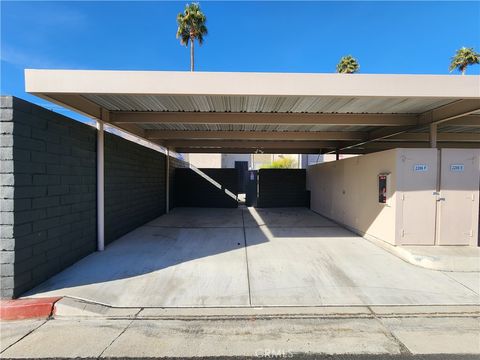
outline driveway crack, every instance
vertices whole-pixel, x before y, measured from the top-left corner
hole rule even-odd
[[[135,315],[135,316],[121,332],[111,341],[99,355],[97,358],[98,359],[102,358],[102,357],[106,350],[110,348],[115,341],[126,332],[126,331],[131,325],[136,318],[136,316],[141,310]]]
[[[371,308],[370,306],[366,305],[366,306],[369,310],[373,316],[373,317],[380,325],[383,330],[383,332],[387,338],[394,342],[399,348],[399,350],[401,355],[412,355],[412,354],[405,344],[398,339],[393,333],[383,322]]]
[[[479,295],[476,291],[472,289],[468,286],[464,284],[458,280],[448,275],[448,273],[444,272],[442,272],[445,276],[461,285],[467,289],[473,292],[474,294]]]
[[[248,291],[249,301],[249,305],[252,306],[251,290],[250,281],[250,276],[249,267],[248,256],[247,243],[246,232],[244,216],[244,211],[245,210],[241,209],[242,218],[243,230],[244,241],[245,257],[246,265],[247,277]]]
[[[0,352],[0,354],[4,353],[7,350],[13,346],[21,341],[28,336],[41,327],[49,321],[51,319],[45,319],[42,323],[33,329],[28,332],[20,338],[13,343],[8,346]]]

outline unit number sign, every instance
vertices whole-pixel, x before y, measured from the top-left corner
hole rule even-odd
[[[463,172],[464,170],[464,164],[451,164],[450,167],[450,171],[453,172]]]
[[[427,164],[415,164],[413,167],[413,171],[416,172],[424,172],[428,171],[428,167]]]

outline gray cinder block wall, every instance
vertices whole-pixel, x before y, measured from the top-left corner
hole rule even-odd
[[[309,193],[306,189],[306,169],[260,169],[258,173],[258,207],[309,207]]]
[[[17,297],[80,259],[96,250],[96,129],[15,97],[1,96],[0,131],[0,257],[1,261],[0,278],[1,283],[0,294],[2,298]],[[105,133],[105,204],[106,208],[105,229],[107,243],[165,212],[165,155],[154,150],[109,133]],[[171,158],[172,168],[189,166],[184,162]]]
[[[14,245],[13,230],[14,226],[13,211],[14,206],[13,191],[14,178],[13,177],[13,143],[12,98],[0,97],[0,275],[0,292],[2,297],[12,297],[14,286]]]
[[[40,107],[14,97],[1,97],[1,218],[1,296],[5,298],[17,296],[36,285],[95,250],[96,236],[96,204],[95,129]]]
[[[226,207],[224,208],[238,207],[238,201],[227,194],[224,190],[227,189],[236,196],[238,193],[238,173],[237,169],[197,169],[203,172],[204,176],[189,168],[176,168],[175,173],[174,182],[175,206],[198,207]],[[220,184],[221,188],[218,187],[205,177],[205,175]]]
[[[165,185],[166,156],[158,151],[151,149],[109,133],[105,133],[105,239],[106,245],[121,236],[165,213],[166,199]]]
[[[186,162],[182,160],[176,158],[170,157],[169,168],[169,175],[168,173],[169,179],[169,209],[173,209],[175,205],[175,182],[174,178],[175,176],[175,172],[177,168],[188,168],[189,164]]]

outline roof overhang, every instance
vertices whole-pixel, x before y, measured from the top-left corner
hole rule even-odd
[[[480,76],[339,74],[247,73],[132,71],[25,70],[26,91],[174,150],[185,152],[253,152],[257,149],[270,152],[328,152],[336,149],[344,152],[363,153],[397,147],[423,147],[429,144],[428,130],[430,125],[438,125],[438,140],[441,147],[480,147]]]

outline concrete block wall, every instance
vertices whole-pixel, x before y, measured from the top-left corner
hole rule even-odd
[[[13,233],[14,227],[14,215],[13,211],[14,207],[13,190],[14,181],[13,170],[13,123],[12,98],[0,97],[0,275],[0,293],[2,298],[7,297],[13,297],[14,291],[14,237]]]
[[[226,184],[236,183],[238,178],[236,169],[214,169],[216,177],[215,182],[220,183],[219,186],[211,181],[211,179],[204,171],[208,171],[213,169],[199,169],[197,173],[194,169],[188,168],[177,168],[175,171],[174,182],[175,206],[184,207],[215,207],[222,208],[239,207],[234,193],[233,198],[225,192]]]
[[[238,179],[238,169],[234,168],[219,168],[221,169],[213,168],[200,168],[199,170],[215,181],[221,184],[222,187],[232,192],[235,196],[238,195],[239,182]]]
[[[17,297],[80,259],[96,250],[96,129],[15,97],[1,96],[0,129],[0,277],[2,298]],[[166,198],[166,155],[110,133],[105,133],[105,236],[108,243],[165,212]],[[171,187],[173,187],[173,168],[188,166],[185,162],[171,158]]]
[[[189,163],[185,161],[178,159],[179,158],[170,157],[169,166],[169,174],[168,172],[169,180],[169,209],[173,209],[175,205],[175,179],[174,181],[175,173],[175,169],[180,168],[187,168],[189,167]]]
[[[109,133],[105,133],[105,239],[106,245],[121,236],[165,213],[166,199],[165,186],[166,156],[159,152]]]
[[[1,97],[1,262],[1,297],[16,297],[36,285],[95,250],[96,238],[96,206],[95,129],[14,97]]]
[[[258,173],[258,207],[300,207],[309,206],[309,197],[306,188],[306,169],[260,169]]]

